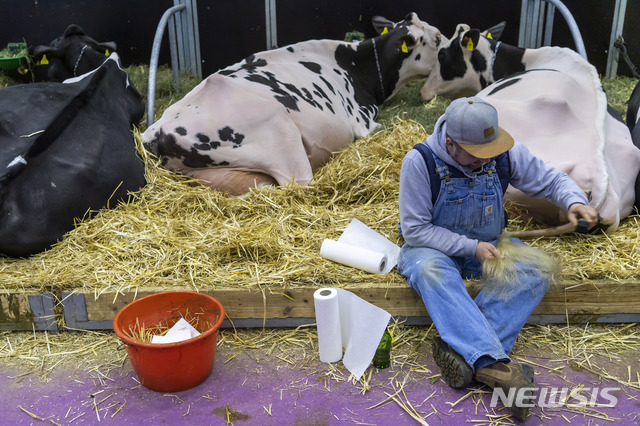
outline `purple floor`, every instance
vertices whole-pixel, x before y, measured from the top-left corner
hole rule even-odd
[[[438,379],[439,371],[427,353],[419,365],[414,363],[401,365],[402,360],[395,358],[392,367],[384,370],[370,370],[369,389],[363,392],[363,384],[349,382],[342,363],[337,363],[334,368],[318,361],[299,361],[294,366],[278,358],[251,351],[243,352],[236,356],[233,350],[220,346],[218,350],[212,375],[202,384],[190,390],[176,393],[158,393],[140,386],[128,360],[121,369],[112,369],[106,375],[97,371],[73,371],[68,368],[56,368],[45,385],[38,374],[23,375],[18,369],[0,365],[0,385],[3,390],[0,424],[154,424],[173,425],[194,424],[203,425],[248,424],[271,425],[323,425],[346,424],[387,425],[421,424],[408,413],[414,410],[429,425],[488,424],[508,424],[513,422],[500,403],[495,409],[490,408],[491,392],[477,384],[465,389],[451,389]],[[563,406],[559,408],[535,406],[524,425],[598,425],[609,424],[640,425],[640,390],[609,380],[604,380],[588,370],[579,372],[548,357],[528,351],[524,357],[536,367],[536,386],[547,389],[560,388],[576,389],[583,384],[582,398],[569,400],[575,407]],[[623,369],[617,377],[626,377],[627,364],[637,369],[637,355],[618,367]],[[613,407],[593,406],[611,401],[611,395],[616,401]]]

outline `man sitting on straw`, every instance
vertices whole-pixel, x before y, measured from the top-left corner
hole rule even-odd
[[[493,388],[501,388],[507,396],[510,389],[530,388],[529,395],[533,393],[533,368],[528,365],[517,365],[510,362],[509,354],[521,329],[550,286],[550,275],[529,263],[514,259],[516,273],[508,291],[493,291],[485,286],[474,300],[468,294],[463,279],[482,276],[482,265],[488,259],[500,259],[504,257],[495,245],[505,226],[503,195],[508,183],[529,195],[543,197],[568,211],[568,219],[575,225],[581,217],[593,227],[597,220],[597,212],[589,206],[583,191],[565,174],[546,165],[498,125],[498,114],[494,107],[479,98],[472,97],[454,100],[437,122],[433,134],[406,155],[401,168],[399,202],[401,229],[405,242],[398,260],[398,269],[423,300],[430,316],[440,335],[432,343],[433,356],[441,371],[443,380],[451,387],[464,387],[474,379]],[[519,421],[527,418],[529,407],[513,407],[509,410]]]

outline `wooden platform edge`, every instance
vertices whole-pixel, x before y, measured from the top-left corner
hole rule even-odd
[[[619,323],[640,322],[640,282],[585,281],[564,283],[551,289],[529,319],[529,323]],[[315,323],[314,292],[320,287],[298,287],[280,291],[239,288],[203,291],[219,300],[225,308],[227,316],[223,327],[292,327]],[[66,327],[73,329],[111,329],[113,318],[120,309],[135,299],[164,290],[152,288],[140,288],[135,292],[120,294],[104,294],[96,298],[93,294],[80,292],[62,293]],[[393,317],[410,324],[429,324],[430,320],[421,299],[408,285],[379,285],[368,287],[345,285],[344,289],[352,292],[367,301],[389,312]],[[469,288],[470,294],[475,295],[474,289]]]
[[[32,294],[4,292],[0,295],[0,330],[7,331],[30,331],[34,330],[54,333],[58,332],[58,328],[54,308],[54,297],[53,293]]]

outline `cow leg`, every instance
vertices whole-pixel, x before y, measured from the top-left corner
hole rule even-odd
[[[219,191],[232,196],[239,196],[247,193],[253,188],[260,188],[266,186],[278,186],[276,179],[269,175],[261,172],[253,171],[230,170],[218,169],[198,169],[196,170],[185,171],[186,175],[198,180],[200,184],[210,187],[211,189]]]

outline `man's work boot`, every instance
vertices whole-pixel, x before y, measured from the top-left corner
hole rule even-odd
[[[459,388],[468,385],[473,379],[473,370],[466,362],[463,357],[456,352],[445,342],[439,337],[435,337],[432,342],[432,353],[434,359],[441,370],[442,379],[452,388]]]
[[[475,379],[487,385],[493,389],[500,388],[504,393],[504,395],[509,395],[510,389],[514,389],[515,395],[519,394],[520,389],[525,388],[531,388],[523,392],[523,402],[527,405],[533,404],[534,380],[534,369],[529,365],[521,365],[501,362],[497,362],[486,367],[480,369],[476,372]],[[510,407],[507,407],[516,420],[523,421],[528,417],[530,406],[517,406],[518,399],[516,397]]]

